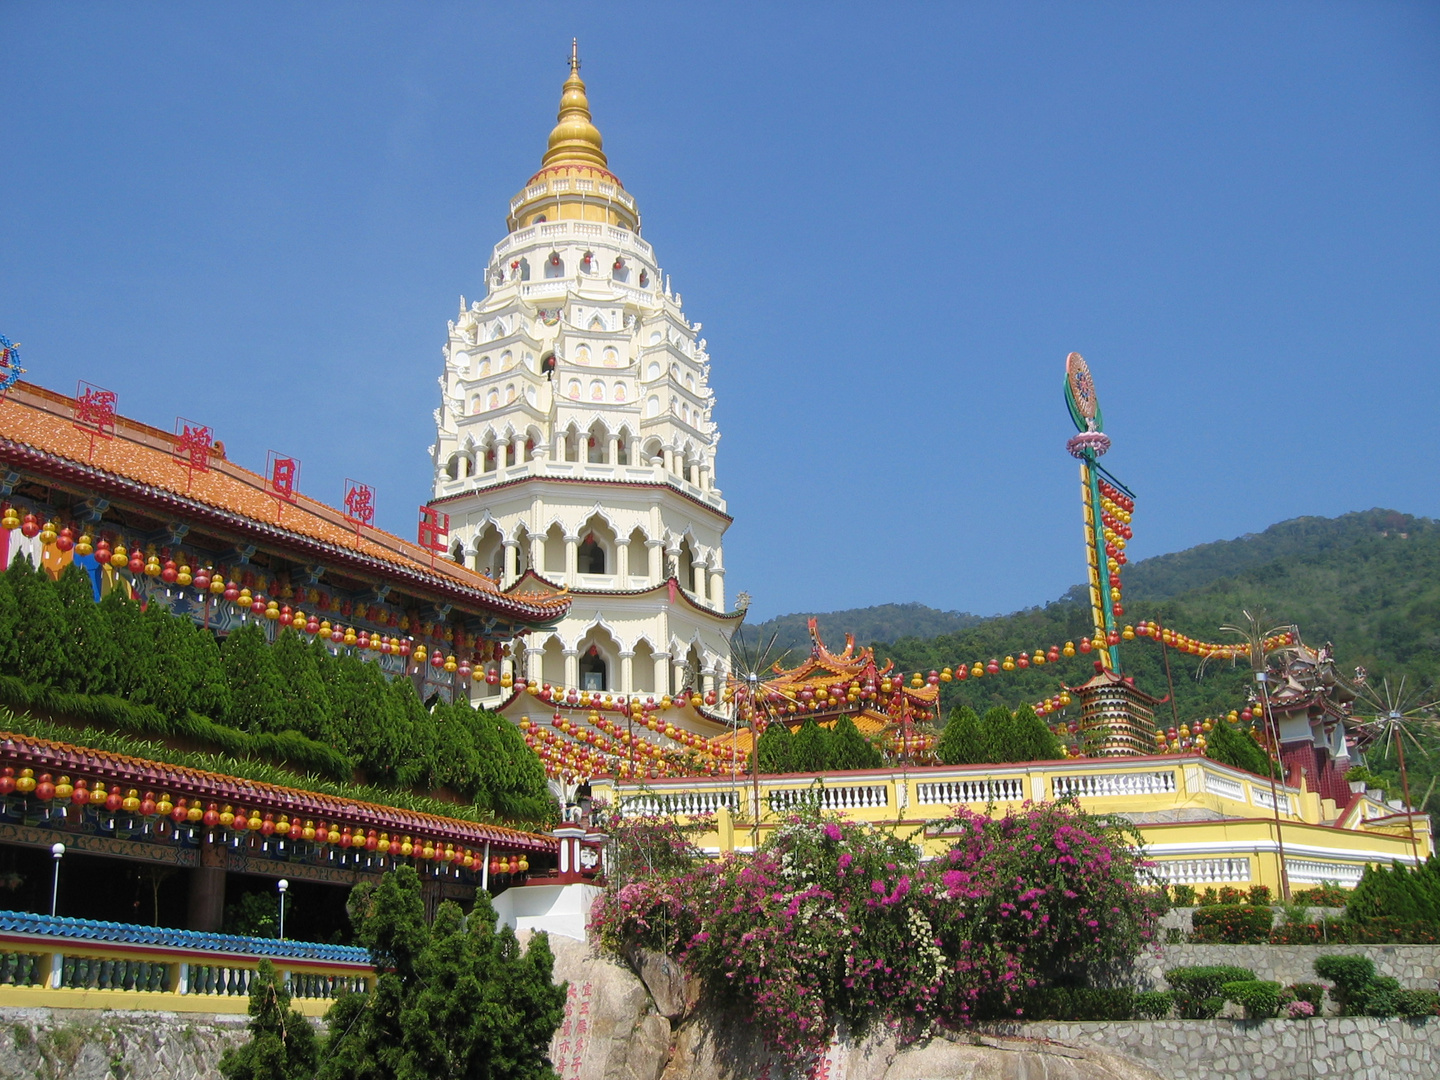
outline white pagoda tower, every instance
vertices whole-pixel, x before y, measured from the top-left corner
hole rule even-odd
[[[731,520],[714,475],[718,439],[706,346],[641,234],[637,203],[609,169],[600,133],[593,125],[577,52],[573,49],[558,116],[539,170],[510,202],[507,234],[495,247],[486,272],[486,297],[461,309],[449,328],[433,458],[436,473],[431,507],[450,516],[450,555],[521,593],[533,577],[571,590],[570,614],[552,631],[525,638],[505,664],[511,674],[556,686],[654,696],[714,689],[728,667],[728,639],[744,612],[726,612],[722,538]],[[477,678],[473,695],[494,707],[507,694]]]

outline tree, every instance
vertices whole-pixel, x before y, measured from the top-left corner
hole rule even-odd
[[[377,975],[373,994],[342,996],[327,1016],[330,1032],[317,1080],[545,1080],[554,1076],[545,1053],[562,1017],[567,988],[553,985],[553,958],[546,934],[536,933],[523,953],[509,927],[496,929],[497,916],[483,892],[467,919],[450,900],[441,904],[432,927],[425,926],[418,874],[409,866],[387,873],[378,886],[352,893],[359,939],[369,950]]]
[[[1269,776],[1272,767],[1269,755],[1254,740],[1222,720],[1214,724],[1207,737],[1206,756],[1216,761],[1263,776]]]
[[[9,673],[16,670],[17,660],[16,656],[17,644],[16,630],[18,619],[18,603],[8,574],[0,574],[0,671]]]
[[[329,694],[320,673],[319,659],[297,631],[288,628],[282,630],[273,645],[275,664],[280,677],[281,696],[276,709],[278,730],[295,730],[322,741],[329,732],[333,713]]]
[[[936,753],[941,762],[948,765],[979,764],[988,761],[986,743],[980,719],[970,706],[962,705],[951,711],[948,721],[937,740]]]
[[[813,717],[806,720],[795,734],[791,746],[791,771],[803,773],[821,773],[827,769],[831,755],[831,745],[830,732],[820,727]]]
[[[1062,757],[1059,741],[1049,727],[1035,712],[1031,705],[1023,704],[1013,715],[1011,723],[1012,737],[1012,761],[1051,761]]]
[[[787,726],[781,721],[773,720],[768,725],[756,744],[757,762],[758,772],[765,774],[777,774],[795,771],[791,746],[792,738]]]
[[[14,560],[6,572],[16,603],[13,673],[34,685],[57,686],[64,668],[63,655],[66,641],[66,623],[64,607],[49,576],[33,565],[27,555],[21,555]]]
[[[99,610],[106,623],[107,632],[114,644],[117,655],[114,673],[114,681],[117,695],[128,698],[133,696],[139,684],[140,675],[153,645],[153,640],[141,606],[127,597],[117,588],[101,599]]]
[[[860,732],[849,715],[842,715],[835,723],[830,736],[831,755],[829,769],[836,770],[879,768],[882,763],[879,752]]]
[[[283,693],[278,670],[275,665],[271,648],[261,627],[253,622],[229,634],[221,649],[223,672],[230,691],[230,709],[225,719],[232,726],[250,732],[273,732],[278,730],[278,705]]]
[[[65,611],[64,647],[59,659],[58,688],[71,693],[106,694],[115,692],[115,672],[118,665],[118,650],[95,600],[92,580],[88,574],[72,563],[65,568],[54,588]]]
[[[250,1041],[238,1047],[225,1050],[218,1066],[224,1080],[311,1080],[318,1065],[318,1040],[310,1021],[299,1012],[290,1008],[291,998],[269,959],[261,959],[250,987],[248,1012],[251,1018],[247,1026],[251,1034]]]
[[[1014,716],[1008,709],[1002,706],[994,706],[986,711],[981,722],[985,751],[984,761],[988,763],[1006,763],[1014,760],[1012,747],[1015,743]]]
[[[231,710],[231,695],[217,641],[212,633],[185,619],[189,633],[183,636],[188,663],[193,673],[193,681],[189,709],[203,716],[222,722]],[[172,619],[180,618],[172,615]]]

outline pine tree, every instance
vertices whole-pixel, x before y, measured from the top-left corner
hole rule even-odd
[[[518,728],[493,712],[479,710],[474,712],[473,723],[478,732],[483,789],[488,793],[490,804],[497,813],[512,820],[547,821],[555,816],[556,806],[548,787],[543,767],[534,752],[527,747]]]
[[[988,762],[988,749],[980,719],[969,705],[964,705],[952,710],[946,725],[941,733],[936,746],[936,754],[941,762],[948,765],[978,764]]]
[[[1023,704],[1014,714],[1012,720],[1013,760],[1025,762],[1058,760],[1061,756],[1060,743],[1050,729],[1029,704]]]
[[[1014,716],[1009,710],[1001,706],[994,706],[986,711],[981,722],[985,748],[985,763],[1008,763],[1017,760],[1014,756],[1016,741],[1014,727]]]
[[[116,659],[113,677],[117,695],[130,697],[134,695],[153,643],[153,638],[140,605],[124,595],[119,588],[103,597],[98,609],[105,622],[106,633],[115,645]]]
[[[18,605],[9,575],[0,573],[0,672],[9,674],[15,672],[17,664],[17,645],[16,630],[18,619]]]
[[[554,1076],[546,1055],[549,1043],[563,1016],[566,986],[553,984],[553,959],[546,934],[536,933],[523,953],[509,927],[496,930],[496,913],[482,892],[467,919],[453,901],[440,904],[433,926],[425,926],[418,874],[410,866],[388,873],[373,889],[358,888],[353,895],[359,940],[369,949],[377,977],[373,994],[342,997],[328,1014],[329,1036],[317,1080],[535,1080]]]
[[[330,725],[333,714],[328,691],[320,674],[318,658],[298,631],[288,628],[281,631],[273,646],[274,661],[280,678],[281,695],[276,708],[278,730],[296,730],[314,739],[323,739]]]
[[[222,647],[222,666],[230,694],[230,708],[224,720],[231,726],[250,732],[273,732],[277,730],[277,705],[282,695],[282,689],[270,646],[261,627],[252,622],[229,634]]]
[[[758,740],[756,749],[758,771],[763,774],[781,774],[795,771],[791,746],[792,738],[786,725],[778,719],[770,722]]]
[[[222,723],[231,710],[231,696],[218,643],[211,632],[185,619],[190,633],[185,637],[187,661],[193,673],[193,686],[188,708],[195,713]]]
[[[831,757],[828,768],[832,770],[867,769],[880,767],[882,762],[879,752],[860,732],[848,714],[839,718],[831,731],[830,744]]]
[[[251,1018],[247,1026],[251,1036],[250,1041],[238,1047],[227,1049],[220,1060],[219,1071],[226,1080],[311,1080],[318,1065],[318,1040],[309,1019],[291,1007],[291,998],[269,959],[261,959],[250,985],[248,1012]]]
[[[53,583],[44,571],[35,567],[26,554],[14,559],[6,572],[16,603],[14,666],[11,672],[33,685],[57,687],[65,669],[66,627],[65,610]]]
[[[821,773],[826,770],[830,757],[830,732],[820,727],[813,717],[805,721],[794,735],[791,747],[792,771],[804,773]]]
[[[1215,724],[1207,737],[1206,756],[1216,761],[1263,776],[1270,775],[1272,764],[1268,754],[1251,738],[1222,720]]]
[[[65,610],[65,646],[61,654],[57,688],[71,693],[92,694],[110,694],[116,690],[114,679],[118,658],[115,642],[108,632],[108,626],[95,601],[92,581],[89,575],[72,563],[65,568],[55,585],[56,591]]]
[[[194,668],[193,634],[197,632],[190,620],[174,616],[160,604],[152,603],[143,611],[142,624],[148,639],[136,671],[133,698],[138,703],[152,705],[169,718],[182,718],[194,703],[198,674]]]

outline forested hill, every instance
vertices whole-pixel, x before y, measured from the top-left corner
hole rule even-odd
[[[1194,637],[1224,641],[1217,627],[1240,620],[1242,610],[1263,611],[1271,624],[1297,623],[1307,642],[1332,641],[1345,668],[1361,664],[1377,675],[1405,673],[1427,686],[1440,678],[1440,523],[1378,508],[1337,518],[1300,518],[1274,525],[1263,532],[1141,561],[1126,569],[1126,623],[1155,618]],[[1090,618],[1077,589],[1049,605],[985,620],[914,605],[894,605],[819,616],[823,635],[838,642],[847,629],[910,672],[989,660],[1079,639],[1088,633]],[[1056,691],[1060,683],[1081,681],[1092,671],[1090,657],[1078,656],[1063,663],[945,686],[944,707],[966,700],[980,708],[1038,700]],[[1170,653],[1178,712],[1183,719],[1212,714],[1242,702],[1249,682],[1243,672],[1211,666],[1199,681],[1194,658]],[[1168,689],[1158,646],[1139,638],[1124,645],[1124,666],[1146,690],[1163,697]],[[805,648],[805,615],[792,615],[761,624],[746,634],[750,641],[780,630],[781,641]],[[937,633],[934,624],[946,620],[952,624]]]
[[[822,640],[842,645],[845,633],[853,633],[858,642],[891,641],[904,637],[932,637],[966,629],[984,621],[983,617],[961,612],[939,610],[914,602],[823,613],[799,613],[780,616],[755,625],[746,624],[742,630],[746,643],[766,647],[774,634],[774,652],[777,657],[789,649],[805,656],[809,649],[808,618],[817,617]]]

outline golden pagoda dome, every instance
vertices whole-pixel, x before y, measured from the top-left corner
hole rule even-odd
[[[542,160],[542,171],[556,165],[573,164],[585,165],[607,169],[607,158],[603,151],[603,140],[601,134],[592,121],[585,85],[579,74],[578,40],[572,40],[572,54],[570,60],[570,74],[564,84],[556,125],[549,136],[548,148]]]

